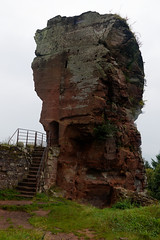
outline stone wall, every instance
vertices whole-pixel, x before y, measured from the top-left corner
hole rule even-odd
[[[45,166],[43,173],[41,174],[40,187],[39,191],[42,192],[47,191],[52,187],[56,185],[57,173],[57,165],[58,159],[60,152],[60,148],[57,146],[52,146],[54,147],[49,147],[47,150],[47,155],[46,159]]]
[[[15,146],[0,145],[0,189],[11,189],[16,187],[19,181],[21,181],[25,176],[27,174],[30,163],[31,158],[30,155],[28,151]]]

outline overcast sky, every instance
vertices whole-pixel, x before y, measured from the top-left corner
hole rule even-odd
[[[1,2],[0,11],[0,66],[0,141],[6,141],[13,133],[18,128],[24,128],[43,131],[43,128],[39,122],[41,107],[41,101],[34,91],[33,77],[32,75],[31,64],[34,57],[34,53],[36,46],[34,40],[34,35],[37,29],[41,29],[45,27],[49,19],[57,15],[66,16],[71,16],[78,15],[87,11],[96,11],[102,14],[109,13],[115,13],[119,14],[123,17],[127,17],[132,29],[138,37],[142,45],[141,50],[145,66],[145,72],[147,83],[144,95],[144,100],[146,100],[146,106],[136,122],[142,137],[142,149],[143,157],[148,161],[160,152],[160,125],[159,121],[160,115],[160,96],[159,92],[160,86],[159,76],[160,40],[160,0],[136,0],[132,1],[126,0],[61,0],[6,0]]]

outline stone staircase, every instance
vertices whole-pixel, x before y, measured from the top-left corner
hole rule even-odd
[[[37,180],[36,178],[37,174],[40,164],[44,150],[44,147],[36,147],[33,152],[32,155],[32,162],[29,168],[29,171],[27,177],[20,182],[18,184],[17,189],[20,194],[17,196],[28,198],[32,198],[36,194]]]

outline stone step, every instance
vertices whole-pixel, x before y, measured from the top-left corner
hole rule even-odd
[[[31,196],[33,195],[20,194],[19,194],[15,196],[17,197],[24,198],[31,199],[36,195]]]
[[[23,182],[26,183],[35,183],[36,182],[36,178],[26,178],[25,180],[24,178],[22,182],[20,182],[18,183],[23,183]]]
[[[40,147],[37,147],[33,150],[35,151],[44,150],[46,148],[44,147],[38,146]]]
[[[32,162],[32,164],[30,166],[30,168],[33,164],[34,167],[34,165],[39,166],[41,162],[42,161],[36,161]]]
[[[32,159],[32,163],[35,163],[33,162],[37,163],[41,161],[41,158],[34,158],[36,159]]]
[[[36,193],[37,192],[24,191],[18,191],[20,192],[19,196],[23,196],[34,197]]]
[[[35,193],[36,191],[36,187],[24,186],[18,186],[17,189],[20,193],[23,192],[30,192]]]
[[[28,175],[27,176],[27,177],[31,175],[36,177],[38,170],[36,171],[29,171]]]
[[[32,162],[35,161],[40,161],[42,157],[42,155],[38,157],[36,156],[37,157],[32,157]]]
[[[25,186],[32,187],[36,187],[36,181],[32,181],[28,182],[29,181],[22,181],[24,182],[20,182],[18,185],[18,187]]]
[[[29,168],[29,172],[32,171],[38,171],[39,167],[40,166],[33,167],[32,164]]]
[[[31,167],[38,167],[39,169],[39,163],[33,163],[32,161]]]
[[[31,173],[31,176],[33,172],[34,174],[37,173],[38,169],[39,168],[35,169],[31,170],[33,169],[29,169],[28,175],[29,174],[30,175]]]
[[[29,171],[27,176],[22,182],[18,183],[17,189],[20,193],[19,197],[32,198],[36,193],[36,188],[37,180],[36,178],[37,174],[41,161],[43,153],[45,148],[37,147],[34,151],[32,155],[32,162],[29,168]]]
[[[32,153],[32,157],[39,157],[43,155],[43,151],[40,152],[39,150],[38,152],[34,152]]]
[[[35,179],[36,181],[36,175],[29,175],[28,174],[27,179]]]

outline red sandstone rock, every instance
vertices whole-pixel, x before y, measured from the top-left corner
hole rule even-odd
[[[51,139],[51,145],[60,144],[60,154],[58,159],[57,180],[57,185],[64,189],[68,198],[75,199],[86,199],[96,205],[101,206],[110,205],[115,199],[116,188],[119,187],[134,191],[143,191],[145,184],[145,180],[144,167],[141,155],[140,147],[141,141],[140,135],[135,126],[134,121],[141,111],[144,80],[143,63],[140,51],[134,35],[130,30],[125,20],[116,15],[111,14],[101,15],[95,12],[90,12],[70,18],[58,16],[48,21],[47,27],[42,30],[37,30],[35,38],[37,44],[36,57],[33,62],[32,66],[34,74],[35,88],[38,95],[43,100],[43,106],[40,120]]]

